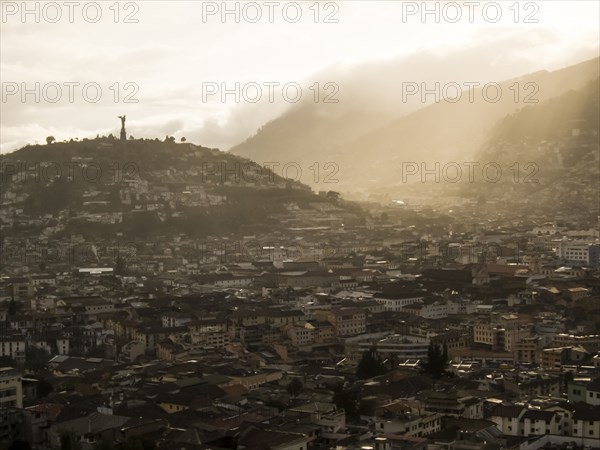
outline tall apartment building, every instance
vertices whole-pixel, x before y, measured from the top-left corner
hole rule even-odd
[[[561,241],[558,247],[558,257],[570,264],[576,264],[591,267],[596,267],[599,265],[600,255],[600,244],[580,241]]]
[[[12,367],[2,367],[0,370],[0,408],[7,407],[23,408],[23,396],[21,375]]]

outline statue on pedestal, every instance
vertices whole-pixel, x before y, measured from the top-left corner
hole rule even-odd
[[[124,116],[118,116],[118,119],[119,117],[121,121],[120,140],[125,140],[127,139],[126,134],[125,125],[126,115],[122,115]]]

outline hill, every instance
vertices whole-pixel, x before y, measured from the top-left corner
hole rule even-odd
[[[335,125],[327,121],[316,120],[314,111],[309,121],[298,112],[284,115],[258,132],[256,136],[231,150],[236,153],[273,161],[293,160],[306,167],[324,158],[337,164],[339,184],[335,188],[356,198],[382,200],[406,196],[407,186],[402,180],[403,163],[412,162],[423,163],[472,161],[478,150],[486,141],[489,133],[497,121],[523,107],[547,100],[583,86],[600,75],[598,58],[559,70],[537,72],[499,83],[500,94],[495,86],[464,91],[459,100],[449,99],[430,105],[392,121],[381,122],[379,126],[358,137],[353,138],[367,128],[372,128],[373,115],[363,121],[360,115],[345,116],[342,124]],[[301,138],[294,143],[298,136],[323,136],[323,143],[316,145]],[[330,126],[329,136],[317,129]],[[304,152],[299,151],[304,144]]]
[[[95,139],[29,146],[1,157],[0,199],[2,206],[0,216],[3,237],[12,235],[37,234],[59,237],[74,235],[93,237],[119,234],[131,238],[151,238],[158,235],[219,236],[283,230],[291,226],[313,226],[315,222],[328,223],[362,221],[362,212],[355,204],[343,201],[335,192],[315,194],[309,187],[278,174],[249,160],[224,152],[187,143],[176,143],[170,140],[134,140],[122,141],[104,137]]]
[[[477,155],[477,160],[494,162],[505,169],[505,175],[496,182],[479,181],[472,186],[462,186],[465,195],[477,194],[493,201],[509,204],[514,208],[521,204],[524,212],[532,213],[538,210],[554,211],[567,215],[587,211],[592,218],[599,214],[600,172],[600,94],[598,78],[580,89],[574,90],[536,105],[526,107],[515,113],[507,116],[496,123]]]

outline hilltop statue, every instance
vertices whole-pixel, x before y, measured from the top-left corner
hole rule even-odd
[[[120,140],[126,140],[126,132],[125,127],[126,115],[122,115],[124,116],[118,116],[118,119],[119,117],[121,121]]]

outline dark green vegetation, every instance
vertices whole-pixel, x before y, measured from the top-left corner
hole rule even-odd
[[[427,361],[423,365],[424,371],[430,375],[435,379],[441,378],[444,374],[448,365],[448,351],[446,346],[441,347],[432,343],[431,342],[428,348],[428,352]]]
[[[356,374],[359,379],[369,379],[386,373],[387,370],[378,354],[375,350],[369,350],[364,352],[359,362],[357,367]]]
[[[2,230],[7,233],[35,233],[52,226],[59,236],[75,234],[92,237],[120,234],[124,237],[147,239],[159,235],[185,234],[194,237],[283,230],[291,226],[311,226],[310,219],[330,220],[338,218],[346,223],[361,223],[363,215],[357,205],[342,200],[334,193],[318,195],[299,182],[283,177],[282,163],[271,170],[242,157],[187,143],[176,143],[172,140],[117,140],[111,137],[27,146],[16,152],[1,157],[0,183],[10,201],[3,203],[16,211],[22,210],[12,230]],[[301,215],[306,223],[299,221]]]

